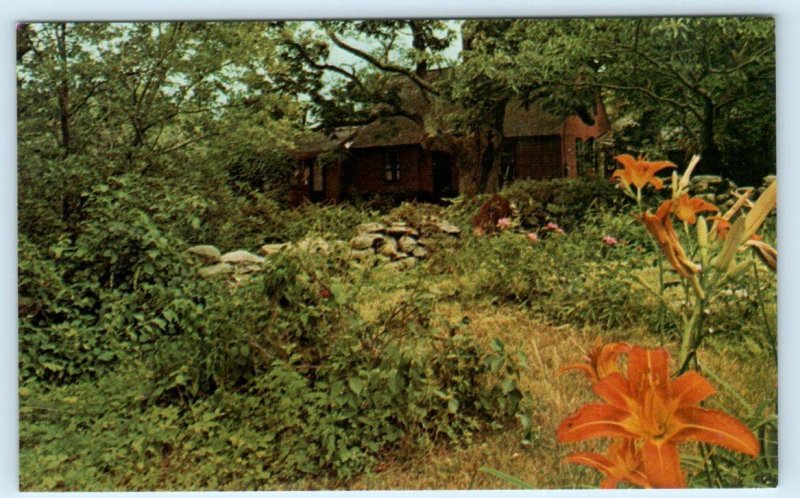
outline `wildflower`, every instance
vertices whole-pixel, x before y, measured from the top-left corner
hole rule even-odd
[[[717,207],[699,198],[690,198],[688,194],[683,194],[675,200],[666,202],[671,202],[671,207],[672,211],[678,219],[690,224],[695,224],[697,221],[697,213],[707,211],[720,211]]]
[[[504,230],[510,228],[512,223],[511,224],[511,219],[507,217],[504,217],[497,220],[497,227],[502,230]]]
[[[583,373],[593,384],[598,382],[610,374],[619,371],[618,361],[622,354],[629,353],[630,347],[627,343],[615,343],[603,344],[600,338],[597,338],[593,347],[583,358],[584,362],[567,365],[559,369],[559,372],[564,372],[570,370],[577,370]]]
[[[531,232],[527,234],[527,238],[532,242],[538,242],[539,238],[537,233],[535,232]]]
[[[630,349],[626,376],[619,372],[610,373],[593,386],[593,391],[606,402],[587,404],[565,420],[558,429],[557,437],[560,442],[576,442],[599,437],[617,437],[634,441],[636,448],[641,448],[642,470],[649,484],[655,487],[685,487],[685,476],[681,470],[677,444],[686,441],[703,441],[755,457],[760,451],[759,442],[746,426],[734,418],[720,411],[701,408],[698,404],[716,392],[707,380],[695,371],[688,371],[671,382],[668,369],[669,355],[664,349],[648,350],[634,345]]]
[[[617,239],[612,236],[608,235],[607,235],[602,238],[603,243],[609,246],[614,246],[618,244],[619,243]]]
[[[713,221],[716,222],[716,232],[720,239],[725,239],[731,227],[730,220],[722,216],[713,216],[709,217],[709,221]]]
[[[612,179],[617,178],[626,189],[633,185],[638,189],[645,187],[648,183],[653,185],[657,189],[663,188],[663,181],[653,175],[659,171],[666,168],[675,168],[674,164],[667,161],[649,162],[644,160],[641,156],[637,159],[632,156],[627,154],[619,155],[614,157],[624,168],[613,171]]]
[[[641,448],[637,448],[634,439],[623,439],[611,445],[605,455],[587,452],[580,452],[568,456],[567,461],[592,467],[606,475],[600,484],[600,489],[615,489],[621,480],[645,488],[651,488],[650,482],[644,472]]]
[[[545,227],[546,230],[551,231],[556,231],[560,229],[560,228],[556,223],[552,222],[548,222]]]
[[[327,299],[331,297],[332,296],[332,292],[327,287],[323,287],[319,292],[319,296],[325,299]]]
[[[667,259],[676,271],[684,278],[689,278],[694,274],[700,271],[700,267],[688,258],[676,234],[671,220],[669,216],[672,206],[670,200],[662,202],[655,215],[646,212],[642,214],[642,219],[648,232],[655,238]]]

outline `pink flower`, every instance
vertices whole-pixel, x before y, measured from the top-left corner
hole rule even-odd
[[[609,246],[614,246],[618,244],[619,243],[617,239],[609,235],[607,235],[602,238],[603,243]]]
[[[552,222],[548,222],[545,227],[545,229],[552,231],[556,231],[560,230],[559,226],[556,223]]]
[[[565,233],[563,229],[559,227],[558,226],[555,230],[555,233],[559,234],[563,234]]]
[[[535,232],[531,232],[527,234],[527,238],[532,242],[538,242],[539,238],[537,233]]]
[[[511,227],[511,219],[507,217],[503,217],[505,218],[500,218],[497,222],[497,227],[501,229],[506,229]]]

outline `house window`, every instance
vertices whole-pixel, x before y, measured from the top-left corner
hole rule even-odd
[[[582,176],[595,173],[597,164],[594,143],[594,139],[590,138],[585,142],[579,139],[576,142],[576,146],[577,172],[579,176]]]
[[[502,186],[510,184],[515,178],[515,159],[516,143],[512,141],[504,141],[501,153],[501,184]]]
[[[324,191],[324,164],[314,163],[313,168],[313,173],[312,190],[315,192],[320,192]]]
[[[384,165],[385,181],[400,181],[400,154],[396,151],[388,151],[384,153]]]

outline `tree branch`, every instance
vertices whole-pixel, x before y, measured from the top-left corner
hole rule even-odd
[[[434,89],[429,83],[422,79],[412,72],[406,69],[396,65],[382,62],[366,52],[356,48],[348,44],[342,40],[330,29],[326,29],[326,33],[336,46],[364,60],[382,71],[394,73],[402,75],[408,78],[416,84],[423,92],[427,92],[432,94],[438,96],[439,92]]]

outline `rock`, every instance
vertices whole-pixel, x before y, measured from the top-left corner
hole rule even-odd
[[[776,175],[768,175],[763,178],[762,185],[763,187],[767,187],[776,180]]]
[[[372,249],[351,249],[349,253],[348,253],[350,258],[362,261],[370,257],[376,255]]]
[[[321,237],[315,236],[307,237],[296,243],[296,247],[301,251],[316,254],[321,254],[325,255],[330,254],[331,248],[328,242]]]
[[[404,252],[408,253],[412,252],[417,245],[417,241],[413,238],[407,235],[405,235],[399,238],[398,245],[399,249]]]
[[[356,231],[359,235],[361,234],[365,234],[384,233],[387,227],[383,224],[378,222],[372,222],[370,223],[365,223],[361,224],[356,227]]]
[[[263,270],[263,265],[255,264],[242,264],[234,267],[235,273],[240,274],[247,274],[257,272]]]
[[[442,232],[451,235],[456,236],[460,236],[461,230],[457,226],[445,220],[441,220],[436,223],[436,228]]]
[[[394,271],[402,271],[410,268],[414,266],[417,262],[416,258],[408,257],[403,259],[396,261],[391,262],[385,265],[385,268]]]
[[[286,243],[281,243],[265,244],[259,249],[259,253],[265,256],[271,256],[276,254],[290,247],[292,243],[284,242]]]
[[[413,249],[412,254],[415,258],[419,258],[422,259],[426,258],[428,253],[426,249],[424,247],[418,246]]]
[[[386,238],[382,235],[373,233],[369,233],[367,234],[358,235],[350,240],[350,247],[353,249],[361,250],[379,246],[384,243]]]
[[[205,278],[212,277],[219,275],[228,275],[233,273],[234,269],[233,265],[224,262],[213,265],[201,268],[198,272],[200,276]]]
[[[408,226],[404,223],[395,223],[390,226],[386,229],[386,233],[390,235],[397,236],[418,236],[419,234],[416,230]]]
[[[220,259],[221,262],[228,263],[236,265],[241,264],[263,264],[264,258],[243,250],[236,250],[222,255]]]
[[[215,246],[209,245],[197,245],[189,248],[184,252],[200,260],[205,264],[212,264],[220,262],[221,253]]]
[[[397,241],[393,238],[386,238],[384,243],[379,249],[379,253],[384,256],[388,257],[392,259],[400,259],[406,256],[398,251],[398,245]]]

